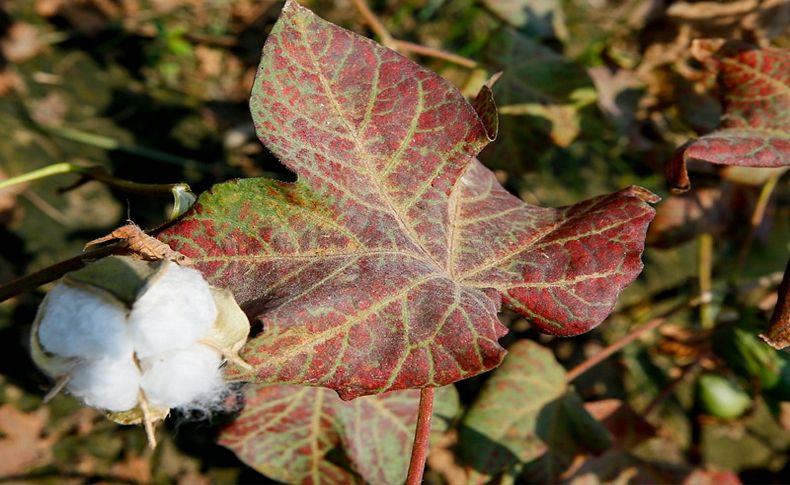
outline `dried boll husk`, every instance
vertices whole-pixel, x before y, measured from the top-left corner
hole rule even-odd
[[[109,256],[65,276],[45,298],[40,307],[31,331],[31,352],[34,362],[48,375],[57,381],[55,392],[64,386],[88,404],[101,409],[109,419],[121,424],[144,424],[153,446],[153,424],[167,417],[171,407],[190,409],[211,407],[209,401],[220,397],[225,388],[219,369],[222,359],[248,369],[238,353],[246,341],[250,324],[229,291],[210,287],[196,270],[180,267],[170,260],[143,261],[127,256]],[[181,371],[184,375],[172,375]]]

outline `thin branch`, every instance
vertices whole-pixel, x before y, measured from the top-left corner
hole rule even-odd
[[[406,482],[406,485],[419,485],[422,481],[429,448],[429,440],[431,432],[431,423],[433,411],[434,393],[434,388],[423,388],[420,393],[420,397],[416,430]]]
[[[56,163],[24,174],[0,181],[0,190],[20,184],[39,180],[49,177],[64,174],[79,174],[82,178],[70,186],[61,190],[65,191],[73,189],[88,180],[94,180],[99,181],[111,187],[130,193],[155,196],[172,196],[174,200],[172,212],[169,219],[173,220],[190,208],[197,199],[188,184],[184,183],[166,184],[154,184],[134,182],[115,177],[102,167],[98,166],[86,166],[70,163]],[[31,198],[32,202],[56,220],[63,223],[59,218],[48,212],[46,207],[40,206],[33,193],[24,193]]]
[[[154,195],[163,196],[172,195],[174,190],[188,185],[183,183],[171,184],[151,184],[134,182],[118,178],[112,175],[101,166],[88,166],[65,162],[50,165],[13,177],[0,181],[0,190],[19,184],[35,181],[62,174],[76,174],[99,181],[113,187],[127,192],[145,195]]]
[[[612,343],[602,350],[566,373],[566,382],[570,382],[589,370],[645,333],[653,330],[665,322],[665,317],[660,317],[654,319],[639,327],[627,335]]]
[[[109,255],[119,248],[122,243],[116,243],[85,252],[77,256],[60,262],[28,275],[24,276],[4,285],[0,286],[0,303],[19,294],[31,291],[44,284],[55,280],[69,272],[74,271],[83,267],[89,262]]]
[[[384,46],[399,52],[404,53],[409,52],[450,62],[472,69],[476,68],[479,65],[473,60],[451,53],[438,49],[407,41],[395,39],[369,7],[365,0],[352,0],[356,8],[375,35]]]
[[[368,25],[383,45],[390,48],[394,48],[393,43],[393,39],[391,35],[378,18],[372,11],[367,4],[365,0],[352,0],[354,5]]]
[[[477,62],[467,58],[438,49],[406,41],[394,39],[392,42],[396,49],[401,52],[411,52],[425,56],[437,58],[463,66],[472,69],[478,67]]]

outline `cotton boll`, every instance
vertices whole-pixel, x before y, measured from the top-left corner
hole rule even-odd
[[[170,407],[189,407],[193,404],[199,407],[214,402],[223,394],[225,385],[220,373],[221,355],[209,347],[198,344],[188,349],[178,350],[141,361],[143,371],[141,385],[149,402],[155,405]]]
[[[99,359],[123,353],[128,349],[129,341],[125,309],[120,302],[112,303],[109,296],[103,297],[89,291],[63,284],[58,284],[49,292],[39,325],[38,334],[40,343],[44,349],[51,353],[66,357],[78,357],[86,359]]]
[[[83,363],[75,369],[67,385],[67,389],[74,395],[82,399],[86,405],[100,409],[111,411],[125,411],[134,408],[138,402],[140,382],[140,372],[130,352],[118,358]]]
[[[217,310],[207,282],[198,271],[169,263],[164,272],[145,292],[135,303],[129,318],[131,333],[137,355],[142,359],[172,350],[187,348],[206,335],[216,320]]]

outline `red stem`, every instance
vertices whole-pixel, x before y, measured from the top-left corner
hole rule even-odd
[[[636,339],[643,334],[654,329],[659,326],[664,322],[664,318],[656,318],[637,328],[630,333],[618,340],[614,342],[599,352],[566,373],[566,381],[570,382],[574,380],[579,376],[595,366]]]
[[[429,448],[429,441],[431,430],[431,421],[433,412],[434,392],[434,388],[421,388],[417,423],[414,441],[408,473],[406,481],[406,485],[419,485],[422,481]]]

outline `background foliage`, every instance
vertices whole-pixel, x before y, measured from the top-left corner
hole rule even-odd
[[[512,351],[508,361],[494,373],[457,384],[461,405],[446,418],[455,426],[438,440],[430,460],[429,480],[458,480],[463,459],[470,467],[470,480],[485,481],[492,459],[503,474],[535,481],[562,478],[571,481],[721,479],[714,470],[731,470],[746,482],[777,482],[788,473],[787,397],[775,390],[741,351],[767,324],[790,247],[790,186],[781,177],[762,217],[750,226],[766,172],[691,166],[693,191],[682,197],[668,196],[662,170],[679,145],[717,128],[722,110],[715,84],[689,52],[692,38],[737,38],[762,46],[788,47],[789,10],[783,1],[681,2],[496,1],[390,0],[369,3],[394,37],[457,53],[476,62],[474,69],[423,56],[414,58],[472,96],[490,73],[505,71],[495,89],[502,125],[500,137],[481,156],[511,192],[535,205],[558,206],[638,183],[666,197],[650,233],[643,276],[621,296],[615,315],[593,332],[569,340],[544,337],[513,313],[500,316],[512,332],[502,343]],[[274,1],[104,0],[11,0],[0,5],[0,131],[0,179],[60,161],[100,163],[119,177],[145,182],[189,182],[196,193],[230,177],[264,175],[290,181],[293,177],[256,141],[246,105],[263,42],[282,6]],[[221,482],[263,479],[214,442],[223,416],[211,423],[175,419],[157,451],[146,451],[143,430],[118,427],[64,395],[41,407],[48,383],[29,361],[25,341],[42,291],[17,297],[0,304],[0,475],[1,479]],[[52,179],[0,194],[0,283],[77,254],[85,242],[106,233],[128,216],[145,227],[163,222],[169,201],[125,194],[91,182],[60,194],[75,179]],[[738,419],[724,421],[697,396],[700,374],[716,374],[748,398],[748,407]],[[667,321],[566,386],[565,371],[656,316]],[[488,418],[521,410],[523,392],[540,397],[540,410],[523,414],[515,435],[505,427],[502,440],[485,442],[478,431]],[[302,2],[322,17],[359,33],[371,35],[350,1]],[[485,403],[491,387],[503,382],[508,389],[525,389],[510,402]],[[537,392],[529,378],[536,375],[557,376]],[[698,305],[701,289],[712,295],[710,304]]]

